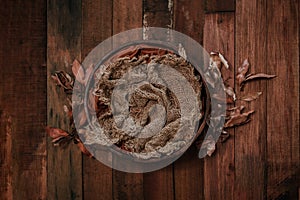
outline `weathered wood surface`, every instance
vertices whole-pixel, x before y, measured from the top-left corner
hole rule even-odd
[[[300,186],[299,138],[299,5],[299,1],[288,1],[277,0],[267,3],[267,41],[266,46],[267,52],[266,69],[268,73],[278,74],[278,76],[275,80],[267,83],[267,91],[269,95],[267,95],[267,127],[266,131],[267,137],[266,159],[267,165],[267,198],[271,199],[275,199],[279,197],[282,199],[294,199],[300,198],[300,195],[297,190]]]
[[[205,3],[205,10],[207,13],[222,12],[230,12],[235,11],[235,0],[206,0]]]
[[[48,0],[47,5],[47,75],[46,79],[48,84],[47,90],[48,102],[47,101],[48,118],[47,122],[49,126],[59,127],[66,130],[70,130],[69,123],[66,115],[63,110],[63,106],[67,104],[66,96],[62,88],[57,87],[50,78],[51,74],[58,70],[63,70],[71,74],[71,69],[74,58],[75,59],[81,60],[81,38],[82,34],[81,13],[81,0],[75,0],[71,2],[56,0]],[[47,197],[49,199],[82,199],[82,156],[76,145],[72,143],[65,149],[55,148],[48,137],[48,147],[47,145],[48,153],[47,171],[48,177],[47,186],[48,190]]]
[[[46,1],[1,1],[0,14],[0,64],[1,68],[0,73],[0,158],[0,199],[34,199],[46,199],[47,191],[46,185],[47,177],[46,169],[47,165],[46,141],[47,137],[44,131],[44,127],[47,118],[46,103],[47,99],[46,86],[47,81],[46,74]]]
[[[248,83],[245,87],[243,92],[237,91],[237,95],[242,95],[250,91],[254,92],[259,91],[263,92],[263,93],[258,100],[248,103],[241,102],[247,107],[256,111],[253,115],[251,123],[236,128],[235,137],[235,198],[240,199],[263,199],[266,195],[266,177],[267,170],[266,155],[267,135],[266,131],[267,123],[266,119],[267,113],[266,109],[267,105],[266,97],[273,95],[266,90],[267,82],[264,80]],[[267,51],[266,46],[267,38],[267,20],[266,11],[267,1],[250,1],[245,0],[236,2],[235,47],[235,56],[236,70],[247,57],[251,65],[250,73],[267,72]]]
[[[112,20],[113,2],[110,0],[96,0],[92,1],[86,0],[82,0],[82,44],[81,49],[82,61],[94,47],[104,40],[108,38],[112,35]],[[108,167],[94,159],[89,158],[84,156],[82,165],[83,175],[83,195],[84,199],[90,199],[107,200],[112,199],[112,169]]]
[[[205,185],[204,189],[205,199],[233,199],[234,191],[234,144],[234,129],[228,130],[230,137],[225,143],[217,143],[217,153],[212,158],[208,157],[204,159],[204,185]],[[221,13],[207,14],[205,18],[204,35],[204,42],[203,46],[208,52],[215,51],[221,52],[226,58],[229,63],[230,67],[229,71],[232,77],[234,77],[234,68],[235,64],[234,57],[234,13],[227,12],[229,13]],[[227,82],[231,83],[234,81],[229,81]]]
[[[299,198],[299,44],[299,1],[295,0],[288,1],[278,0],[229,1],[145,0],[124,1],[118,0],[87,0],[9,1],[1,1],[0,16],[0,57],[0,85],[0,199],[295,199]],[[172,28],[188,35],[203,45],[207,51],[221,51],[229,61],[233,75],[244,59],[249,58],[252,73],[264,72],[278,76],[270,81],[262,80],[248,83],[243,90],[236,92],[240,95],[250,91],[262,91],[263,93],[255,102],[244,103],[247,108],[256,110],[249,124],[230,130],[231,137],[225,144],[218,144],[214,157],[197,160],[197,150],[193,147],[172,165],[155,172],[140,174],[125,173],[110,169],[97,161],[82,156],[76,145],[72,144],[64,150],[52,146],[51,141],[45,134],[43,128],[47,124],[69,130],[68,121],[62,108],[65,103],[63,91],[55,86],[50,79],[50,74],[57,70],[71,71],[71,64],[75,58],[82,61],[90,51],[100,42],[114,34],[134,28],[145,25]]]

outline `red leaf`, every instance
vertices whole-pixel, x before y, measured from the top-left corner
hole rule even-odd
[[[63,137],[70,136],[68,135],[70,134],[65,131],[61,129],[47,126],[46,127],[45,129],[49,136],[54,139],[61,137]]]

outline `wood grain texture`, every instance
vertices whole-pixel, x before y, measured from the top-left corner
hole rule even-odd
[[[1,157],[0,164],[0,168],[1,172],[0,177],[0,199],[26,199],[29,197],[33,199],[46,199],[46,137],[43,126],[46,122],[46,69],[45,65],[46,59],[46,1],[2,1],[0,9],[0,35],[1,39],[0,46],[0,103],[1,117],[0,134],[1,142],[0,153]]]
[[[152,172],[146,173],[143,175],[144,179],[144,196],[146,200],[150,200],[154,199],[163,200],[174,199],[173,177],[173,169],[172,165],[170,165],[162,169]]]
[[[176,199],[204,199],[204,182],[203,159],[198,159],[198,151],[193,143],[192,145],[174,164],[174,193]],[[204,1],[197,1],[175,0],[174,3],[174,29],[189,36],[201,44],[203,43],[204,14]]]
[[[267,100],[267,155],[268,168],[267,197],[270,199],[297,199],[298,187],[300,186],[299,142],[299,34],[299,1],[289,1],[275,0],[267,3],[267,50],[267,72],[270,74],[276,74],[277,78],[267,83],[267,89],[268,93]]]
[[[1,162],[0,169],[0,199],[11,199],[13,198],[12,187],[12,136],[12,120],[10,115],[4,111],[0,109],[0,158]]]
[[[143,3],[143,17],[148,26],[151,27],[159,27],[168,28],[166,27],[172,28],[172,24],[173,18],[172,19],[173,7],[173,0],[167,1],[169,0],[144,0]]]
[[[204,14],[204,0],[195,1],[179,0],[174,0],[174,26],[175,30],[185,34],[192,38],[198,42],[202,45],[203,43],[203,37],[204,19],[205,21]]]
[[[76,0],[71,2],[67,1],[53,0],[48,0],[47,5],[47,20],[48,24],[47,35],[47,46],[48,50],[47,55],[47,74],[48,88],[47,92],[48,96],[48,125],[59,127],[66,130],[69,130],[69,123],[66,115],[63,110],[63,105],[67,103],[66,99],[67,97],[61,88],[59,88],[51,81],[50,76],[55,70],[63,70],[71,74],[71,65],[74,59],[81,60],[81,0]],[[48,138],[48,180],[47,184],[48,188],[48,199],[82,199],[82,158],[81,153],[76,145],[72,143],[65,148],[65,149],[54,147]]]
[[[121,0],[113,0],[113,34],[115,34],[128,30],[135,28],[142,28],[142,1],[138,0],[133,0],[129,2]],[[113,199],[144,199],[143,192],[143,175],[141,174],[126,173],[115,170],[113,170]],[[140,35],[131,35],[130,38],[134,40],[135,39],[141,39]]]
[[[222,12],[230,12],[235,11],[235,0],[206,0],[205,3],[205,10],[207,13]]]
[[[299,0],[273,0],[252,0],[227,1],[211,0],[192,1],[182,0],[136,0],[130,1],[112,0],[47,0],[40,1],[2,0],[0,10],[0,96],[0,199],[232,199],[300,199],[299,170],[299,8]],[[50,79],[50,74],[57,70],[71,71],[71,64],[75,58],[81,61],[100,42],[113,34],[142,26],[142,19],[147,26],[171,27],[190,36],[205,46],[208,51],[214,50],[222,52],[236,70],[245,58],[249,59],[252,73],[264,72],[270,74],[276,74],[277,78],[268,81],[260,80],[247,83],[244,92],[238,92],[238,95],[260,91],[264,93],[255,101],[243,104],[248,108],[256,111],[249,124],[237,128],[231,132],[231,137],[225,144],[219,144],[213,157],[202,160],[197,159],[197,151],[192,147],[175,163],[161,170],[143,174],[130,174],[113,170],[92,159],[83,158],[76,145],[71,144],[65,149],[54,147],[43,129],[46,124],[69,130],[67,118],[62,108],[66,97],[61,88],[57,88]]]
[[[212,157],[206,157],[204,164],[204,189],[205,199],[234,199],[234,189],[234,128],[227,131],[232,136],[224,143],[218,143],[216,151]],[[231,77],[234,77],[234,13],[227,12],[229,13],[223,13],[207,14],[205,18],[204,35],[204,47],[208,52],[215,51],[222,53],[226,58],[229,63],[230,67],[230,71]],[[231,82],[233,88],[233,81],[229,81]]]
[[[92,1],[88,0],[82,0],[82,51],[83,59],[87,56],[90,51],[100,43],[112,35],[112,0],[96,0]],[[94,159],[91,159],[87,157],[83,157],[83,187],[84,199],[100,199],[107,200],[112,199],[112,169],[106,166],[100,162]]]
[[[250,123],[236,128],[235,137],[235,199],[264,199],[266,195],[266,148],[267,126],[266,121],[267,117],[266,108],[266,96],[272,96],[272,93],[267,93],[266,86],[266,80],[260,80],[245,84],[244,92],[240,92],[237,88],[237,95],[241,96],[250,92],[262,92],[262,95],[255,101],[248,103],[243,103],[246,107],[246,111],[251,110],[255,110]],[[250,73],[266,72],[266,60],[267,56],[266,41],[267,41],[266,34],[266,27],[267,23],[266,14],[266,10],[267,2],[264,0],[259,0],[251,1],[243,0],[236,2],[235,49],[235,56],[236,70],[242,63],[244,59],[248,58],[251,65]]]

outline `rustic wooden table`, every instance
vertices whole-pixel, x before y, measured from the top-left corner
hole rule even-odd
[[[0,10],[0,67],[0,199],[156,199],[295,199],[299,198],[299,16],[299,0],[236,0],[192,0],[132,0],[128,1],[116,0],[34,0],[30,1],[12,0],[2,0]],[[56,70],[71,71],[71,63],[75,58],[82,61],[91,49],[100,42],[114,34],[133,28],[141,27],[145,25],[172,28],[188,35],[203,45],[207,51],[215,50],[223,53],[235,71],[246,57],[252,64],[251,72],[263,72],[279,76],[268,82],[264,80],[251,83],[245,87],[245,91],[263,91],[263,95],[257,100],[246,105],[256,110],[251,123],[230,131],[231,137],[226,143],[219,144],[213,157],[198,160],[196,148],[192,147],[175,163],[158,171],[142,174],[130,174],[113,170],[92,159],[83,156],[74,144],[63,150],[53,147],[43,128],[47,124],[67,129],[68,125],[65,115],[61,109],[64,103],[61,90],[57,89],[49,80],[50,74]]]

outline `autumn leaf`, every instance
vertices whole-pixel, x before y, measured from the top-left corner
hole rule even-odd
[[[73,62],[72,67],[72,71],[76,79],[79,83],[84,84],[84,80],[85,74],[83,66],[81,65],[79,61],[75,59]]]
[[[210,62],[211,66],[213,64],[220,69],[221,69],[222,64],[224,65],[226,69],[229,69],[229,65],[228,62],[220,52],[211,52],[210,55]]]
[[[71,76],[67,73],[63,71],[57,71],[52,75],[51,76],[51,77],[55,82],[57,85],[63,88],[64,88],[65,92],[68,93],[71,91],[72,91],[74,82]]]
[[[242,113],[240,112],[244,109],[241,107],[232,111],[228,119],[225,123],[224,128],[228,128],[236,126],[242,125],[249,122],[250,120],[250,115],[255,112],[253,111],[255,110],[248,111],[250,112]]]
[[[249,93],[244,96],[241,97],[240,100],[249,102],[257,99],[262,93],[263,92],[251,92],[253,93]]]
[[[227,109],[226,118],[227,119],[228,119],[233,116],[241,114],[242,111],[244,110],[245,106],[241,105],[242,106],[238,106],[230,108]]]
[[[235,100],[236,102],[236,95],[232,87],[225,87],[224,90],[228,96],[232,97],[234,102]]]
[[[49,136],[54,139],[61,137],[65,137],[69,135],[69,133],[61,129],[47,126],[46,127],[45,129]]]
[[[238,68],[238,72],[236,76],[236,79],[240,87],[241,87],[243,82],[244,82],[245,78],[246,75],[249,69],[249,64],[248,59],[246,59],[242,62],[244,63]]]
[[[251,74],[248,76],[246,78],[243,82],[243,83],[247,81],[249,81],[255,79],[270,79],[276,77],[276,75],[270,75],[262,73],[257,73],[259,74],[253,74],[253,75]]]

